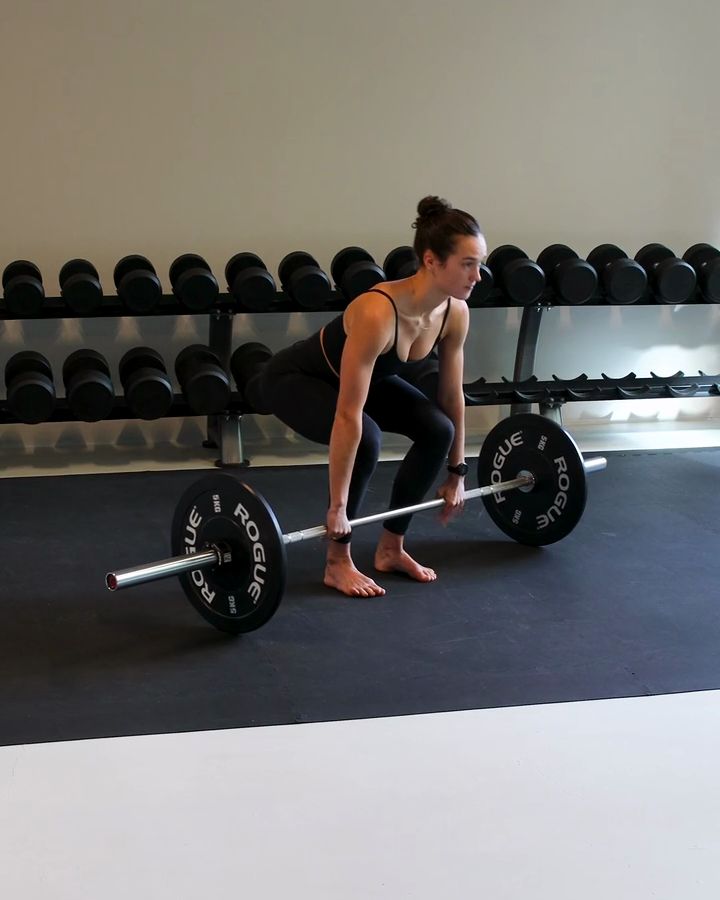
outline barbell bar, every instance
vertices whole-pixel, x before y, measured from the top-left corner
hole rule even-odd
[[[209,568],[229,563],[232,559],[227,553],[223,554],[222,548],[218,546],[196,554],[187,554],[117,571],[106,575],[106,585],[112,591],[118,590],[161,579],[178,576],[184,572]],[[442,506],[445,501],[441,498],[350,520],[349,525],[353,528],[410,514]],[[480,487],[464,492],[464,500],[468,500],[479,497],[532,485],[535,478],[529,474],[496,485]],[[282,534],[282,542],[286,545],[327,536],[327,528],[323,524],[300,530]]]
[[[177,506],[172,525],[172,550],[176,555],[164,560],[107,573],[105,582],[111,592],[160,579],[177,576],[190,602],[215,628],[232,633],[243,633],[261,627],[274,614],[282,598],[287,572],[285,545],[328,535],[324,524],[283,534],[271,507],[257,491],[227,474],[207,476],[186,489]],[[489,515],[506,534],[522,543],[540,547],[562,539],[577,525],[586,503],[585,475],[607,468],[603,456],[585,461],[571,436],[558,424],[540,415],[522,414],[502,421],[486,436],[478,461],[478,479],[484,485],[464,492],[466,500],[482,497]],[[436,499],[351,520],[352,528],[442,506],[445,500]],[[514,478],[503,478],[503,473],[513,474]]]

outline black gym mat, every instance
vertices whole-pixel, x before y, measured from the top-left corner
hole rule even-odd
[[[275,617],[260,631],[234,638],[214,630],[193,610],[174,579],[111,594],[104,588],[104,572],[168,555],[169,526],[176,500],[187,485],[207,473],[176,472],[6,479],[3,484],[0,620],[0,744],[320,721],[666,693],[720,688],[720,613],[717,598],[720,450],[610,454],[608,470],[589,478],[589,502],[582,522],[566,540],[540,550],[520,546],[496,530],[477,500],[446,530],[437,525],[433,511],[416,516],[408,545],[418,558],[440,571],[433,585],[420,585],[399,576],[384,576],[387,596],[374,600],[346,599],[321,586],[323,542],[314,541],[288,548],[289,576],[285,598]],[[284,531],[322,522],[327,475],[324,466],[243,470],[240,476],[262,491],[274,506]],[[380,464],[365,511],[382,510],[396,463]],[[355,533],[356,562],[369,566],[378,526],[369,526]]]

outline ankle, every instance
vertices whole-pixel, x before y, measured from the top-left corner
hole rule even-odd
[[[335,542],[328,545],[326,560],[326,565],[352,564],[350,548],[350,544],[339,544]]]
[[[403,552],[404,535],[398,534],[383,530],[377,546],[377,553],[398,554]]]

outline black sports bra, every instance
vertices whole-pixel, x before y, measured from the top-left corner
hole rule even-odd
[[[398,312],[393,298],[381,289],[375,288],[369,290],[365,293],[379,293],[391,301],[395,315],[395,333],[392,347],[377,358],[373,371],[371,381],[397,374],[402,374],[403,368],[412,366],[421,360],[411,360],[403,361],[398,358],[397,351],[398,329]],[[325,326],[321,332],[320,339],[326,362],[334,374],[339,377],[340,363],[346,339],[343,323],[342,313]],[[451,298],[448,297],[445,311],[439,332],[428,354],[434,350],[442,336],[449,313]]]

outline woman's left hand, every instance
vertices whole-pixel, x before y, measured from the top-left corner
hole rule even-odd
[[[462,512],[464,505],[464,481],[461,477],[455,476],[450,476],[438,489],[437,496],[446,502],[440,511],[439,518],[441,524],[446,525],[454,518]]]

